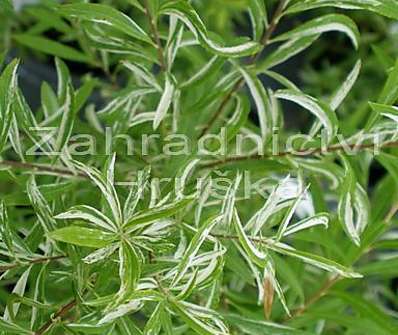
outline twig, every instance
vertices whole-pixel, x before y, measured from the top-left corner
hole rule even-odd
[[[53,316],[36,331],[35,331],[34,335],[42,335],[44,334],[51,328],[54,323],[58,318],[62,318],[68,314],[77,304],[77,300],[73,299],[68,303],[60,308]]]
[[[267,154],[263,155],[257,154],[246,156],[236,156],[228,157],[224,159],[218,160],[202,165],[201,168],[213,168],[217,166],[225,165],[230,163],[253,160],[261,160],[275,158],[279,158],[289,156],[306,157],[313,156],[319,154],[326,154],[340,151],[348,149],[361,151],[375,147],[375,143],[371,143],[367,144],[360,144],[362,145],[355,144],[335,145],[325,148],[318,148],[298,150],[293,152],[289,151],[285,151],[273,154]],[[398,147],[398,140],[393,142],[388,142],[384,144],[379,146],[378,148],[391,148]]]
[[[0,272],[2,272],[10,270],[16,268],[20,266],[36,264],[44,263],[46,262],[53,261],[61,259],[64,259],[68,256],[63,255],[60,255],[56,256],[44,257],[30,260],[26,262],[16,263],[3,266],[0,266]]]
[[[148,19],[151,31],[151,32],[156,43],[156,47],[158,54],[159,63],[162,70],[162,71],[166,71],[166,65],[164,57],[164,53],[157,26],[156,22],[153,17],[149,6],[148,0],[144,0],[145,13]]]
[[[83,173],[79,173],[75,174],[74,172],[64,168],[49,166],[50,165],[45,165],[32,163],[22,162],[7,160],[2,160],[4,161],[0,161],[0,166],[4,166],[25,170],[30,170],[43,172],[47,172],[53,174],[64,176],[79,177],[81,178],[88,179],[87,175]]]
[[[263,48],[249,59],[248,64],[253,64],[257,61],[265,47],[267,46],[276,28],[283,13],[283,11],[287,3],[287,0],[281,0],[272,18],[268,28],[264,33],[261,42]],[[244,80],[242,77],[233,87],[229,93],[225,96],[216,112],[213,115],[207,124],[202,130],[199,136],[199,138],[203,137],[211,129],[214,124],[222,114],[228,103],[234,94],[241,89],[244,85]]]
[[[398,202],[397,202],[391,207],[390,211],[389,211],[384,219],[384,222],[387,224],[392,220],[398,211]]]
[[[337,275],[330,278],[326,281],[318,291],[305,302],[303,306],[299,308],[294,311],[293,312],[290,317],[286,319],[289,320],[299,316],[303,314],[308,308],[319,300],[328,293],[328,292],[341,278],[341,277]]]

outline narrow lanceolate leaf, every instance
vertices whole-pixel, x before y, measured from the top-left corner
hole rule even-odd
[[[122,222],[122,215],[121,208],[118,196],[114,187],[112,184],[110,184],[98,170],[92,167],[87,166],[80,162],[74,161],[75,167],[80,171],[86,174],[95,184],[100,190],[110,208],[113,215],[114,221],[119,226]]]
[[[339,202],[338,210],[339,218],[347,234],[356,245],[360,245],[360,236],[366,227],[369,219],[369,205],[366,193],[357,181],[353,170],[348,160],[342,156],[345,169],[345,174],[342,180],[341,195]]]
[[[345,33],[351,40],[357,50],[359,44],[360,34],[355,22],[348,17],[344,15],[336,14],[330,14],[309,21],[300,25],[299,27],[276,37],[273,41],[281,41],[285,40],[294,39],[293,40],[301,38],[320,34],[331,31],[339,31]]]
[[[395,0],[342,0],[338,1],[330,0],[306,0],[304,1],[298,1],[292,6],[288,9],[287,13],[294,13],[306,10],[322,7],[333,7],[345,9],[358,9],[367,10],[394,19],[398,19],[398,5]]]
[[[0,200],[0,235],[1,239],[6,246],[11,255],[15,256],[13,242],[13,234],[11,230],[10,223],[8,217],[7,210],[4,201]]]
[[[283,236],[288,236],[306,229],[314,227],[320,225],[325,227],[326,228],[328,227],[329,219],[329,215],[325,213],[321,213],[314,216],[301,220],[298,222],[294,224],[289,226],[284,233]]]
[[[150,167],[145,169],[138,172],[137,179],[134,184],[131,188],[124,204],[123,211],[123,218],[125,222],[130,220],[133,216],[137,206],[142,197],[147,186],[150,175]]]
[[[275,66],[283,63],[306,49],[314,43],[319,37],[319,35],[315,35],[287,41],[280,46],[273,52],[257,65],[257,72],[262,72]]]
[[[146,335],[154,335],[158,334],[161,330],[162,325],[161,324],[161,319],[160,321],[162,311],[164,308],[164,303],[162,302],[157,304],[145,326],[143,334]]]
[[[260,125],[262,139],[265,141],[269,135],[271,131],[272,127],[272,119],[270,115],[270,107],[269,98],[267,93],[261,82],[256,75],[250,72],[243,68],[239,68],[254,100],[256,107]]]
[[[18,296],[22,297],[25,295],[25,291],[27,283],[32,267],[31,265],[27,270],[25,270],[18,280],[14,287],[12,291],[12,293]],[[4,314],[4,320],[9,321],[15,319],[19,310],[21,304],[18,302],[19,303],[14,303],[10,305],[12,306],[7,306],[6,310]]]
[[[103,24],[111,27],[121,32],[140,40],[152,43],[149,37],[131,18],[112,7],[107,5],[82,3],[75,3],[77,4],[64,5],[59,7],[58,10],[60,14],[71,17],[78,18],[82,20]]]
[[[226,130],[227,138],[228,142],[234,139],[246,122],[248,118],[250,110],[250,106],[249,101],[247,98],[237,96],[236,101],[236,105],[234,113],[231,117],[226,125]]]
[[[331,99],[330,103],[330,107],[334,112],[338,108],[347,96],[351,90],[359,76],[361,68],[362,63],[361,60],[358,60],[353,68],[342,85],[336,92]]]
[[[264,30],[268,25],[267,13],[265,3],[261,0],[250,0],[249,5],[249,13],[252,25],[253,35],[254,40],[259,41],[260,41],[263,36],[264,32]]]
[[[67,98],[68,88],[69,86],[73,87],[72,85],[72,81],[70,72],[66,64],[61,59],[57,58],[55,58],[55,63],[57,75],[57,88],[58,104],[63,106]]]
[[[156,207],[146,210],[141,211],[134,216],[127,222],[125,224],[126,227],[134,228],[134,226],[146,223],[149,223],[159,219],[166,218],[171,216],[183,209],[191,203],[194,199],[194,197],[190,196],[176,202]]]
[[[117,226],[106,216],[102,213],[96,209],[90,206],[82,205],[78,205],[80,206],[75,206],[71,208],[66,212],[57,215],[54,219],[78,220],[86,221],[90,223],[99,228],[102,228],[111,232],[116,232]]]
[[[326,130],[328,144],[332,140],[337,133],[338,127],[338,121],[335,113],[331,110],[329,106],[318,100],[310,96],[298,91],[288,90],[280,90],[275,93],[275,95],[277,98],[294,102],[307,110],[316,116],[316,117]]]
[[[128,314],[139,310],[142,308],[144,299],[133,299],[127,303],[120,305],[113,310],[109,312],[105,313],[105,315],[98,321],[98,325],[101,325],[113,322],[113,321],[122,317]],[[133,333],[134,335],[137,333]],[[149,300],[151,299],[146,299]]]
[[[193,330],[198,334],[203,335],[228,335],[229,331],[228,330],[222,321],[218,318],[216,313],[211,310],[200,307],[186,302],[178,301],[174,299],[170,299],[169,303],[172,310]]]
[[[355,272],[333,261],[320,256],[298,250],[288,245],[281,243],[275,243],[272,241],[262,240],[266,245],[266,247],[274,251],[283,255],[289,256],[300,259],[306,263],[319,268],[330,272],[335,273],[347,278],[360,278],[363,276]]]
[[[215,71],[219,68],[221,67],[225,60],[224,61],[221,57],[215,56],[213,58],[208,61],[205,65],[200,68],[201,69],[186,81],[181,84],[180,87],[181,89],[191,87],[197,84],[204,82],[205,79]]]
[[[14,39],[19,43],[30,48],[38,50],[41,52],[68,60],[85,63],[89,63],[90,59],[87,55],[73,48],[60,43],[53,40],[38,36],[27,34],[20,34],[18,35],[14,35]]]
[[[45,232],[51,231],[56,227],[56,223],[53,217],[52,211],[49,205],[46,200],[41,193],[37,186],[34,176],[32,176],[27,184],[27,192],[30,200],[35,210],[39,220]]]
[[[7,66],[0,77],[0,154],[5,145],[7,140],[8,135],[12,120],[12,107],[15,99],[17,87],[17,71],[19,63],[19,60],[15,60]]]
[[[381,106],[385,105],[386,106],[395,104],[398,99],[398,61],[396,61],[395,65],[390,73],[381,93],[377,101],[377,104],[371,104],[373,112],[370,116],[364,129],[368,131],[372,129],[380,118],[381,114]]]
[[[62,117],[60,125],[57,132],[58,133],[57,138],[55,144],[55,150],[60,153],[67,145],[70,137],[72,133],[77,109],[76,111],[74,100],[74,92],[72,87],[69,84],[66,91],[66,96],[64,104],[61,108],[62,108]]]
[[[284,187],[289,180],[290,180],[290,176],[288,176],[280,182],[277,186],[273,188],[269,196],[263,206],[263,207],[258,210],[250,219],[247,223],[245,227],[245,231],[250,231],[253,236],[257,236],[257,234],[261,231],[262,227],[266,225],[268,220],[271,216],[277,209],[277,206],[281,199],[281,193],[279,190]]]
[[[53,231],[48,234],[52,239],[59,241],[76,245],[81,246],[97,248],[101,248],[106,246],[110,244],[115,238],[114,234],[106,233],[101,230],[76,226],[70,226]]]
[[[170,107],[175,90],[175,87],[170,76],[167,75],[165,81],[165,86],[160,100],[158,106],[156,110],[155,117],[153,123],[153,129],[156,130],[162,121],[165,117]]]
[[[235,204],[237,192],[242,178],[242,175],[239,173],[236,177],[234,181],[230,186],[225,194],[221,209],[221,214],[223,218],[223,223],[225,227],[229,227],[233,219],[234,213]]]
[[[175,192],[177,196],[177,199],[181,199],[184,198],[184,190],[193,172],[200,161],[201,160],[196,158],[188,161],[178,172],[175,178]]]
[[[308,188],[304,189],[299,195],[292,203],[289,207],[278,229],[277,236],[276,234],[276,239],[279,241],[285,233],[290,222],[299,204]]]
[[[156,79],[152,73],[147,69],[139,64],[134,64],[130,62],[126,61],[122,61],[122,65],[124,66],[129,70],[136,76],[142,80],[147,84],[153,87],[158,91],[162,92],[163,91],[159,84],[158,84]]]
[[[141,263],[136,251],[133,245],[128,241],[124,240],[121,244],[119,251],[119,266],[120,288],[117,294],[118,298],[118,302],[122,302],[129,294],[133,293],[137,283],[141,275]]]
[[[252,241],[246,234],[243,228],[239,217],[237,212],[235,210],[234,220],[234,224],[235,230],[239,239],[240,245],[251,261],[261,267],[264,267],[267,263],[269,257],[267,252],[262,251],[257,248]]]
[[[175,276],[172,283],[172,286],[176,285],[182,278],[185,274],[191,265],[194,259],[202,245],[214,227],[222,221],[222,215],[217,217],[208,219],[198,230],[192,239],[180,262]]]
[[[196,36],[202,46],[219,55],[233,57],[240,57],[250,55],[256,53],[261,49],[261,45],[256,42],[250,41],[234,46],[227,47],[221,46],[210,38],[207,30],[203,22],[195,10],[188,2],[180,0],[166,2],[160,9],[159,13],[178,17]]]
[[[111,245],[101,248],[91,253],[82,259],[87,264],[93,264],[100,261],[104,260],[108,258],[118,249],[118,245],[116,244],[111,244]]]

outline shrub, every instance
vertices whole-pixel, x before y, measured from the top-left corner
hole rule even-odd
[[[395,0],[279,0],[191,1],[181,0],[65,1],[43,0],[27,6],[0,0],[2,50],[0,85],[0,170],[1,202],[0,208],[1,334],[394,334],[398,328],[395,277],[397,273],[395,214],[398,209],[397,194],[398,179],[397,132],[398,69],[396,35],[398,4]],[[43,68],[52,68],[38,92],[33,74]]]

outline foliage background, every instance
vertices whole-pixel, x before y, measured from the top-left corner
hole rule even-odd
[[[397,246],[396,225],[398,170],[395,136],[398,94],[397,35],[398,4],[393,0],[328,1],[324,0],[288,1],[233,0],[159,1],[98,1],[107,7],[80,7],[84,1],[67,1],[61,6],[54,0],[44,0],[15,12],[9,0],[0,0],[0,30],[3,74],[0,78],[0,145],[1,235],[0,329],[3,334],[359,334],[395,334],[397,330]],[[232,151],[224,157],[199,155],[166,157],[161,150],[168,134],[186,134],[194,145],[205,132],[216,134],[226,125],[231,143],[239,133],[262,134],[267,156],[250,155],[247,147],[243,158],[236,159]],[[290,135],[310,132],[320,123],[333,134],[328,145],[333,150],[325,155],[318,153],[319,141],[301,144],[315,149],[315,154],[300,156],[287,153],[271,157],[266,127],[281,126],[281,148]],[[104,126],[111,127],[114,134],[127,134],[139,142],[142,134],[160,134],[149,156],[128,156],[122,140],[114,144],[115,156],[105,154]],[[26,155],[26,151],[39,137],[30,127],[39,125],[53,126],[59,129],[49,149],[60,149],[62,156]],[[345,155],[336,137],[337,130],[347,138],[354,138],[362,132],[383,134],[381,154],[374,155],[369,149],[375,138],[368,139],[354,156]],[[71,157],[66,150],[77,133],[94,135],[101,152],[91,155]],[[249,171],[254,182],[268,176],[267,199],[255,194],[242,200],[242,171]],[[205,189],[195,195],[195,179],[200,176],[207,180],[226,176],[221,200],[209,199]],[[243,55],[214,46],[214,42],[229,46],[247,42],[246,36],[266,46],[264,53],[258,44]],[[191,22],[199,37],[196,44],[194,34],[180,21],[175,24],[183,35],[170,34],[171,21],[167,9]],[[158,177],[181,178],[185,197],[174,190],[174,181],[159,187],[150,182]],[[126,26],[112,8],[127,14],[143,31]],[[302,195],[310,197],[314,209],[303,213]],[[114,185],[113,181],[138,181],[131,187]],[[296,43],[282,56],[280,52],[282,43]],[[303,27],[279,43],[274,38]],[[348,76],[355,66],[361,60],[360,74]],[[331,13],[345,16],[328,16],[333,24],[326,26],[324,18]],[[319,19],[312,28],[304,23]],[[107,26],[97,20],[104,19],[112,21]],[[204,22],[197,22],[193,9]],[[315,38],[322,26],[326,32]],[[206,68],[203,77],[194,75]],[[135,124],[144,115],[146,122]],[[105,8],[99,15],[94,9]],[[252,32],[253,22],[259,30]]]

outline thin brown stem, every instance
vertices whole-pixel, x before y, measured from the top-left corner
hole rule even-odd
[[[375,143],[370,143],[368,144],[344,144],[333,145],[329,147],[323,148],[318,148],[298,150],[293,152],[291,151],[285,151],[272,154],[257,154],[245,156],[236,156],[228,157],[224,159],[218,160],[202,165],[201,168],[211,168],[237,162],[253,160],[261,160],[275,158],[279,158],[289,156],[304,157],[308,157],[316,155],[328,154],[345,150],[357,150],[358,152],[363,151],[369,149],[375,148]],[[394,141],[385,143],[377,147],[378,149],[383,148],[393,148],[398,147],[398,141]]]
[[[36,331],[35,331],[34,335],[42,335],[46,333],[53,325],[57,319],[65,317],[77,304],[77,300],[73,299],[68,303],[62,306],[53,316]]]
[[[44,172],[61,176],[76,177],[85,178],[83,179],[88,179],[87,175],[83,173],[75,173],[65,168],[51,166],[33,163],[21,162],[8,160],[0,161],[0,166],[4,166],[23,170],[27,170]]]
[[[148,0],[144,0],[145,13],[148,19],[152,35],[155,42],[158,55],[159,64],[162,70],[162,71],[166,71],[167,67],[166,68],[166,63],[164,57],[164,52],[159,33],[158,29],[157,24],[150,10],[150,8]]]
[[[283,15],[283,11],[287,3],[287,0],[281,0],[276,10],[275,11],[267,30],[265,31],[261,40],[262,47],[264,48],[250,58],[249,59],[248,64],[251,65],[255,63],[261,55],[262,52],[268,44],[273,34],[276,29],[280,19]],[[224,98],[221,102],[218,108],[209,121],[202,130],[199,136],[199,138],[203,137],[212,128],[214,124],[219,118],[223,113],[228,103],[235,93],[239,91],[244,85],[244,80],[242,77],[232,88]]]
[[[39,264],[57,260],[64,259],[68,256],[62,255],[57,255],[59,256],[40,257],[42,258],[33,259],[25,262],[10,264],[4,266],[0,266],[0,272],[4,272],[21,266],[31,265],[35,264]]]
[[[304,305],[294,311],[291,315],[287,320],[289,320],[299,316],[303,314],[307,309],[318,301],[324,296],[328,293],[328,291],[342,278],[339,276],[334,276],[330,278],[329,278],[320,289],[305,302]]]

